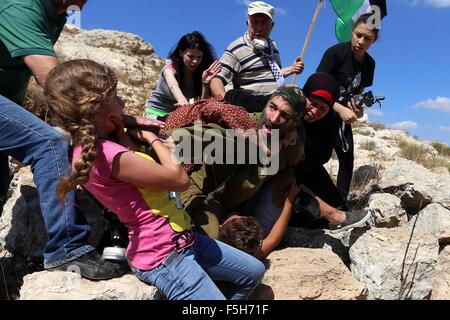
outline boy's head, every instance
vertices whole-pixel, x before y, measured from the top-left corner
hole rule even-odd
[[[236,248],[253,256],[257,254],[260,249],[263,238],[262,237],[262,228],[259,222],[253,217],[241,216],[233,215],[225,221],[225,223],[220,227],[219,236],[219,240]]]

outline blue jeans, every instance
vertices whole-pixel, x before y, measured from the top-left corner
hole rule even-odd
[[[170,300],[245,300],[260,283],[265,272],[265,267],[261,261],[231,246],[200,234],[196,234],[196,239],[193,246],[180,252],[173,251],[162,264],[151,270],[145,271],[132,268],[137,278],[146,283],[154,285]],[[230,283],[225,297],[212,280],[226,281]]]
[[[78,216],[74,206],[75,200],[74,192],[69,193],[65,205],[56,199],[56,189],[61,177],[69,175],[70,171],[68,156],[68,144],[63,135],[37,117],[11,101],[0,95],[0,176],[3,185],[9,178],[8,167],[1,164],[7,163],[8,155],[26,165],[31,165],[35,183],[39,194],[41,209],[49,239],[44,250],[44,263],[46,268],[55,267],[73,260],[95,249],[87,243],[90,234],[90,228],[83,216]]]

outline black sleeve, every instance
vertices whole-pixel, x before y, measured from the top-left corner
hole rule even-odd
[[[366,63],[365,69],[363,72],[363,80],[361,86],[365,88],[372,86],[374,78],[375,68],[375,64],[376,64],[374,59],[370,57],[367,64]]]
[[[332,47],[327,50],[323,56],[321,61],[316,71],[319,72],[324,72],[331,73],[336,70],[337,56],[337,55],[333,47]]]

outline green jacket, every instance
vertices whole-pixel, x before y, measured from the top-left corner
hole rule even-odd
[[[29,80],[31,76],[31,72],[25,64],[23,58],[28,55],[39,55],[56,56],[54,50],[53,46],[56,42],[61,32],[66,21],[66,14],[58,15],[54,4],[52,0],[0,0],[0,94],[21,105],[25,97]]]
[[[257,193],[260,187],[275,174],[266,175],[266,171],[267,167],[261,163],[253,164],[207,164],[203,163],[200,170],[196,171],[191,174],[191,181],[196,184],[203,194],[218,201],[227,209],[232,209],[248,200]],[[293,167],[304,159],[304,135],[300,129],[299,138],[296,145],[285,148],[280,151],[279,158],[279,168],[278,172],[282,172],[286,168]],[[219,129],[224,135],[225,129],[213,124],[203,125],[203,132],[209,129]],[[182,128],[192,133],[194,127]],[[260,114],[253,115],[258,119]],[[248,144],[245,149],[248,150]]]

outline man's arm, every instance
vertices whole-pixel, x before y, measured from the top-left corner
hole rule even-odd
[[[28,55],[23,58],[26,65],[32,72],[36,80],[41,87],[44,87],[48,76],[48,73],[55,67],[59,64],[57,58],[51,56],[41,55]]]
[[[295,73],[296,74],[301,74],[304,70],[304,64],[300,56],[296,58],[296,59],[292,65],[281,70],[284,77],[287,77]]]
[[[301,188],[301,187],[294,182],[292,186],[288,196],[285,201],[284,206],[280,215],[267,237],[263,241],[260,250],[257,254],[256,257],[261,260],[266,258],[279,244],[283,238],[287,227],[291,217],[293,209],[293,203],[295,199]]]
[[[216,77],[212,79],[210,85],[211,95],[215,98],[223,98],[225,95],[225,88],[223,83],[221,79]]]

